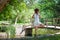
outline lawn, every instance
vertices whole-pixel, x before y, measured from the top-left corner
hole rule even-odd
[[[52,29],[43,28],[39,28],[37,31],[38,35],[42,35],[49,34],[54,34],[60,32],[60,30]],[[35,34],[35,30],[34,28],[32,34]]]
[[[28,37],[20,38],[16,38],[4,39],[0,39],[1,40],[60,40],[60,35],[52,35],[54,36],[49,36],[37,37]]]
[[[30,37],[22,38],[20,39],[22,40],[60,40],[60,35],[52,35],[54,36],[48,36],[38,37],[34,37],[30,38],[32,37],[28,38]]]

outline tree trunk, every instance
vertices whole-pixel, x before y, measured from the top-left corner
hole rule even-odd
[[[17,24],[18,18],[18,13],[15,20],[15,24]]]
[[[2,11],[2,10],[5,6],[10,0],[0,0],[0,11]]]

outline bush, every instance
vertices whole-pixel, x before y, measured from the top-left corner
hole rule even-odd
[[[7,28],[5,27],[0,27],[0,32],[6,32]]]
[[[10,38],[14,38],[15,36],[15,27],[13,26],[9,26],[8,28],[7,26],[7,31],[10,37]]]

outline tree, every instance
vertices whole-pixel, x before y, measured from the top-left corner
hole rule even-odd
[[[12,0],[8,3],[10,4],[7,4],[5,8],[4,8],[2,12],[0,12],[1,14],[0,18],[2,19],[0,20],[13,20],[13,22],[16,21],[16,23],[18,19],[18,15],[19,17],[21,13],[22,16],[21,12],[27,9],[26,5],[23,0]],[[18,11],[19,11],[19,12],[18,13]],[[22,19],[23,19],[23,18],[22,17]]]
[[[58,17],[60,8],[58,4],[60,4],[59,2],[60,2],[59,0],[39,0],[38,6],[39,4],[40,8],[39,6],[41,12],[43,12],[41,13],[45,15],[45,18],[54,18]],[[48,15],[48,16],[47,17],[47,15]]]

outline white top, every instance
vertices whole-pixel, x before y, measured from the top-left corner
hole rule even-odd
[[[34,25],[42,24],[41,23],[39,19],[39,14],[34,14]]]
[[[39,22],[39,14],[34,14],[34,22]]]

